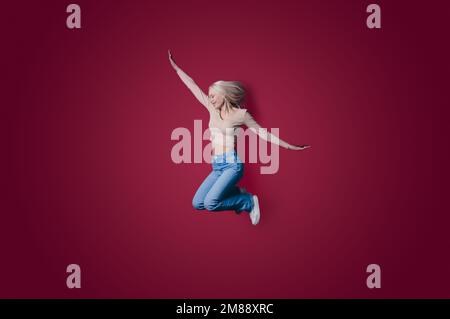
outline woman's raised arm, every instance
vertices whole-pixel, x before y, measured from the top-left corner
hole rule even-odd
[[[244,124],[260,137],[265,140],[278,145],[286,149],[297,150],[301,150],[311,147],[308,145],[303,145],[299,146],[290,144],[276,136],[267,131],[267,129],[260,126],[254,119],[250,113],[247,110],[244,115]]]
[[[169,60],[172,66],[175,70],[180,78],[183,82],[189,89],[201,104],[205,106],[208,110],[210,110],[214,107],[210,104],[208,97],[207,96],[200,88],[191,77],[188,76],[175,62],[172,57],[170,50],[168,51],[169,59]]]

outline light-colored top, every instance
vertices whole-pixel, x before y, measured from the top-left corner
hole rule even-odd
[[[244,125],[251,129],[255,133],[267,140],[268,140],[267,134],[268,132],[257,123],[247,109],[238,108],[234,109],[232,113],[228,114],[227,118],[222,119],[220,115],[220,111],[215,109],[214,106],[208,109],[210,115],[209,126],[211,136],[210,139],[212,144],[224,146],[228,149],[235,147],[236,139],[240,127]],[[289,144],[279,139],[272,135],[272,139],[271,141],[288,149]]]
[[[263,139],[270,142],[278,145],[284,148],[289,149],[292,145],[272,134],[258,124],[246,108],[235,108],[232,113],[228,114],[227,118],[222,119],[220,115],[220,111],[214,108],[207,96],[187,74],[179,68],[175,70],[184,83],[190,90],[201,104],[208,110],[210,115],[209,126],[212,144],[226,146],[228,148],[235,148],[235,136],[239,133],[237,129],[243,125],[245,125]]]

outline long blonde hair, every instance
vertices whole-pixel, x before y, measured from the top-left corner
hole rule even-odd
[[[226,81],[220,80],[213,83],[210,87],[217,92],[223,95],[224,101],[225,110],[227,113],[231,111],[232,108],[241,108],[241,104],[244,100],[245,96],[245,90],[242,85],[240,81]]]

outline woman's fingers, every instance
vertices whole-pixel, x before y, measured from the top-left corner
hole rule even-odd
[[[291,149],[296,150],[303,150],[312,146],[308,145],[304,145],[298,146],[294,145],[296,146],[291,147]]]
[[[169,59],[173,67],[174,66],[175,68],[175,62],[169,49],[168,53],[169,55]]]
[[[170,49],[168,50],[169,60],[172,66],[176,69],[177,67],[174,60],[173,59],[172,55],[170,51]]]

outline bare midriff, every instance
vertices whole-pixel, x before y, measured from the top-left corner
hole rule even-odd
[[[213,155],[217,155],[231,151],[235,149],[234,147],[227,147],[222,145],[216,144],[212,144],[213,154]]]
[[[212,155],[219,155],[224,153],[229,152],[236,149],[236,142],[237,138],[235,136],[235,145],[233,146],[225,146],[220,144],[212,143]]]

